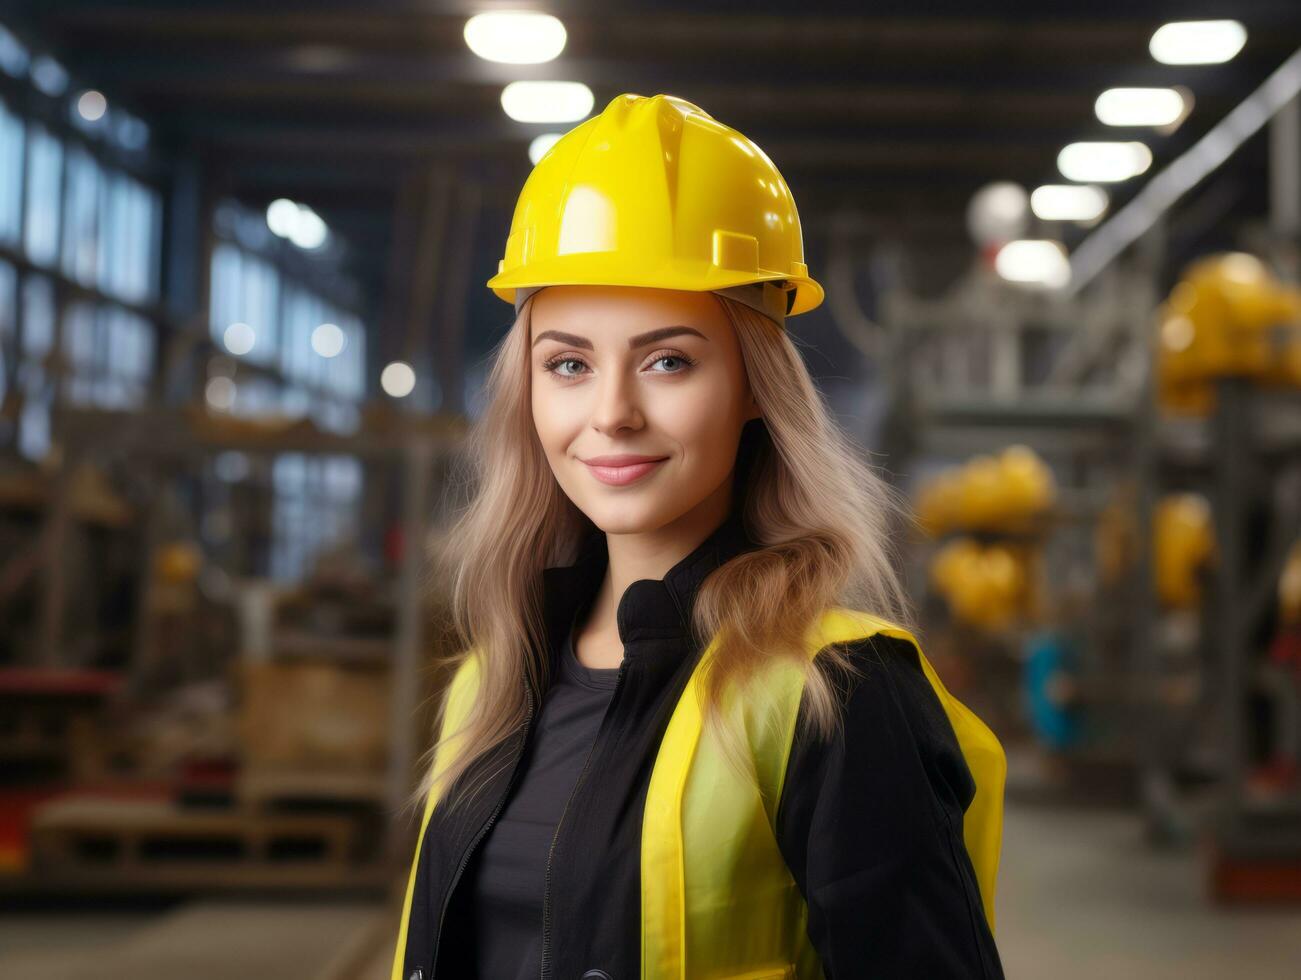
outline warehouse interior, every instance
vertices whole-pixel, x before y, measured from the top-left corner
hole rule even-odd
[[[450,652],[447,586],[427,570],[460,499],[458,456],[513,309],[490,291],[522,183],[556,139],[624,93],[678,95],[755,140],[781,171],[799,207],[806,261],[827,300],[788,326],[835,417],[913,509],[898,548],[928,656],[949,689],[995,731],[1009,760],[996,935],[1007,977],[1293,977],[1301,960],[1301,8],[1292,0],[915,3],[400,0],[0,0],[0,976],[36,980],[84,976],[370,980],[388,976],[417,818],[405,804],[418,778]]]

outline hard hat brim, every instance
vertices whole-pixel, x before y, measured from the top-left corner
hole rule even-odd
[[[796,286],[795,300],[788,316],[793,316],[816,308],[824,300],[824,291],[819,283],[807,276],[794,276],[778,272],[743,272],[726,270],[705,262],[698,263],[678,261],[664,267],[631,272],[617,267],[618,255],[612,255],[609,270],[602,270],[596,253],[583,254],[530,263],[526,271],[500,272],[485,283],[503,301],[513,304],[516,287],[563,285],[601,285],[672,289],[705,292],[758,282],[785,280]]]

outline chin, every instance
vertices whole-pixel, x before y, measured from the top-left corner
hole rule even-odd
[[[636,534],[655,530],[671,520],[654,508],[645,506],[646,502],[633,499],[633,495],[627,495],[627,499],[596,501],[585,501],[586,506],[580,508],[601,531],[608,534]]]
[[[607,534],[632,534],[645,532],[654,528],[655,523],[642,519],[637,513],[632,513],[626,508],[608,506],[595,508],[587,512],[589,517],[600,530]]]

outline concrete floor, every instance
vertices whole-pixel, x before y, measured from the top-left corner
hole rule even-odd
[[[73,977],[94,977],[100,980],[300,980],[361,980],[360,962],[373,953],[381,917],[378,906],[354,902],[276,902],[205,900],[186,903],[165,911],[143,912],[4,913],[0,918],[0,977],[27,980],[68,980]]]
[[[1202,865],[1194,852],[1161,852],[1144,843],[1142,821],[1130,813],[1019,806],[1009,803],[1006,813],[997,910],[997,939],[1008,979],[1106,980],[1282,980],[1301,976],[1301,909],[1225,909],[1208,903]]]
[[[1201,866],[1194,854],[1155,851],[1144,842],[1140,819],[1128,813],[1008,803],[998,904],[998,941],[1008,980],[1129,980],[1281,980],[1301,975],[1301,910],[1219,909],[1205,899]],[[47,980],[89,975],[106,980],[258,980],[293,976],[297,980],[378,980],[389,975],[391,912],[359,903],[233,903],[202,900],[163,911],[6,912],[0,915],[0,977]]]

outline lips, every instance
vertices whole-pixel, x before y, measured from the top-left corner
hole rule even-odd
[[[658,467],[658,465],[668,458],[624,454],[594,457],[583,461],[595,478],[608,485],[623,486],[641,479]]]

